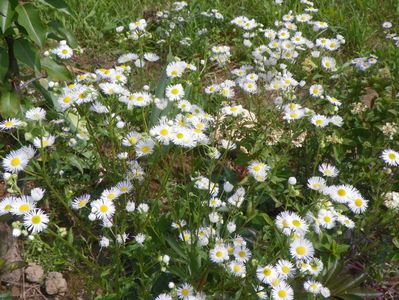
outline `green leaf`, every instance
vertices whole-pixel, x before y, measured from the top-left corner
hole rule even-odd
[[[169,81],[168,77],[166,73],[166,65],[161,73],[161,77],[156,88],[155,92],[155,96],[159,99],[165,98],[164,97],[164,93],[166,86],[167,85]],[[150,124],[151,126],[155,124],[159,119],[162,115],[166,115],[170,110],[172,106],[169,102],[168,106],[163,110],[158,109],[155,104],[153,106],[150,117]],[[173,60],[173,56],[171,51],[169,48],[169,52],[167,57],[167,61],[170,62]]]
[[[352,288],[349,293],[350,295],[354,295],[363,298],[361,299],[368,298],[376,298],[381,296],[382,294],[382,293],[372,289],[368,288]]]
[[[7,292],[8,293],[1,293],[0,296],[0,300],[12,300],[12,296],[11,294]]]
[[[0,47],[0,81],[3,81],[4,78],[7,73],[9,65],[8,54],[8,53],[7,49],[3,48]]]
[[[18,16],[18,23],[27,31],[30,38],[41,48],[45,45],[46,33],[45,27],[41,21],[39,14],[37,10],[33,5],[28,3],[29,4],[19,5],[16,9]]]
[[[20,108],[20,99],[19,99],[14,91],[10,91],[5,90],[1,91],[0,100],[0,113],[3,118],[8,118],[6,117],[14,116],[19,112]]]
[[[14,43],[14,54],[17,59],[21,62],[32,68],[35,72],[40,72],[40,62],[38,50],[27,40],[25,39],[17,39]]]
[[[174,250],[176,254],[182,258],[187,260],[187,256],[180,247],[179,245],[174,238],[170,237],[167,237],[165,238],[170,247]]]
[[[78,43],[75,37],[72,32],[65,28],[60,22],[56,21],[53,21],[49,23],[49,24],[54,31],[55,34],[58,35],[64,39],[66,39],[68,43],[68,45],[72,47],[72,48],[76,48],[78,45]]]
[[[68,70],[62,65],[58,64],[50,58],[49,57],[45,57],[41,59],[41,65],[43,69],[47,72],[48,76],[51,80],[60,81],[71,81],[72,77]]]
[[[62,0],[38,0],[42,3],[52,7],[59,11],[69,15],[73,16],[74,14],[66,2]]]
[[[17,0],[4,0],[0,1],[0,25],[2,33],[5,33],[6,31],[10,26],[12,22],[12,19],[15,13],[15,7],[17,6],[18,2]]]
[[[345,284],[338,286],[335,291],[335,294],[346,293],[347,293],[347,290],[349,290],[355,287],[365,280],[366,276],[367,275],[363,273],[357,277],[353,278],[350,280],[345,280]]]

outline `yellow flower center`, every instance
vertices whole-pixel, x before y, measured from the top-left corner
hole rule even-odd
[[[181,294],[184,296],[189,296],[189,290],[186,288],[185,288],[181,290]]]
[[[7,204],[4,208],[5,211],[10,211],[12,209],[12,205],[11,204]]]
[[[344,197],[345,196],[347,192],[343,189],[338,189],[337,193],[338,193],[339,196]]]
[[[131,137],[128,139],[131,144],[133,144],[137,143],[137,138],[135,137]]]
[[[219,258],[223,256],[223,255],[222,251],[216,251],[215,256]]]
[[[16,167],[20,165],[21,161],[22,160],[18,157],[16,157],[12,159],[10,163],[11,163],[11,166]]]
[[[241,266],[239,265],[234,265],[233,270],[233,271],[237,273],[241,271]]]
[[[179,139],[181,139],[185,136],[181,133],[179,133],[175,136]]]
[[[71,102],[71,97],[69,96],[65,96],[63,100],[64,103],[67,104]]]
[[[108,210],[108,206],[104,204],[100,206],[100,212],[102,213],[106,213]]]
[[[281,290],[278,292],[278,296],[281,298],[285,298],[287,296],[287,292],[285,290]]]
[[[167,136],[169,132],[168,131],[168,130],[164,128],[165,129],[161,129],[160,131],[160,135],[165,136]]]
[[[357,207],[361,207],[363,204],[363,200],[359,198],[356,198],[354,202]]]
[[[303,246],[298,246],[296,249],[296,253],[299,255],[304,255],[306,251],[305,247]]]
[[[286,274],[289,273],[290,270],[288,266],[283,266],[282,268],[282,272]]]
[[[271,274],[271,269],[270,268],[266,268],[263,270],[263,274],[266,276],[270,276]]]
[[[257,172],[259,172],[261,170],[261,166],[259,165],[257,165],[253,167],[253,170]]]
[[[12,127],[14,123],[11,121],[6,121],[4,125],[6,126],[4,127]]]
[[[79,207],[84,207],[86,204],[86,200],[80,200],[78,204]]]
[[[23,204],[19,207],[19,211],[22,213],[29,211],[30,207],[29,204],[25,204],[27,203]]]
[[[142,147],[141,150],[143,153],[147,153],[150,152],[150,147],[145,145],[145,146]]]
[[[62,52],[62,54],[66,55],[70,52],[66,49],[64,49],[60,52]]]
[[[396,159],[396,155],[394,153],[390,153],[389,152],[388,157],[390,160],[395,160]]]
[[[37,225],[41,223],[41,216],[37,215],[34,215],[31,219],[32,224],[33,224]]]
[[[295,227],[299,227],[301,224],[302,223],[298,220],[293,220],[292,223]]]
[[[325,222],[327,223],[331,222],[331,217],[329,216],[325,216],[324,219]]]

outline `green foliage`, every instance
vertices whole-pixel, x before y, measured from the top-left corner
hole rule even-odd
[[[0,22],[1,26],[0,41],[0,60],[1,64],[0,68],[1,90],[1,114],[3,118],[15,115],[19,110],[19,103],[23,97],[27,86],[21,84],[22,80],[31,82],[47,76],[43,71],[48,73],[49,78],[68,80],[70,76],[69,72],[60,64],[55,62],[51,62],[47,59],[44,60],[45,66],[41,66],[41,56],[49,37],[59,40],[64,39],[70,39],[72,44],[76,44],[71,33],[55,21],[48,24],[44,23],[40,15],[41,6],[37,3],[20,3],[15,0],[3,0],[0,5]],[[39,1],[51,6],[51,8],[61,13],[72,15],[71,11],[68,6],[63,0],[47,1]],[[9,101],[13,98],[13,102]]]

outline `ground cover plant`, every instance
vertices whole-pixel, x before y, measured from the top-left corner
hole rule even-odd
[[[394,288],[398,275],[399,230],[397,220],[399,209],[398,169],[399,165],[398,121],[399,103],[399,45],[397,15],[399,6],[389,0],[382,5],[375,1],[362,2],[260,1],[233,3],[228,1],[159,2],[155,3],[97,2],[91,6],[72,0],[59,11],[48,5],[39,4],[45,24],[57,15],[64,39],[58,36],[39,52],[42,59],[60,68],[34,79],[35,88],[24,93],[23,105],[2,112],[2,164],[5,192],[0,202],[0,217],[11,225],[24,248],[24,261],[40,263],[47,271],[66,271],[79,276],[84,299],[396,299],[399,295]],[[65,28],[76,33],[81,46],[77,45]],[[129,19],[132,9],[142,10],[142,14]],[[344,10],[354,12],[352,20]],[[34,39],[27,31],[26,40]]]

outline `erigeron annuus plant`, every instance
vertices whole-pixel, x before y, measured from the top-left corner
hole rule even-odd
[[[0,128],[14,137],[21,147],[7,154],[2,163],[10,195],[0,202],[0,213],[22,221],[15,224],[16,234],[24,233],[35,240],[47,235],[63,245],[71,258],[70,263],[79,262],[94,286],[104,288],[103,299],[219,299],[293,299],[304,293],[315,298],[342,297],[353,285],[333,285],[330,280],[337,262],[346,250],[340,233],[352,231],[372,201],[365,198],[371,194],[357,186],[340,168],[339,142],[347,116],[340,111],[349,106],[338,91],[331,88],[331,83],[340,82],[346,68],[333,55],[346,43],[342,36],[329,36],[328,24],[317,20],[317,9],[311,1],[302,1],[303,11],[286,13],[273,24],[260,24],[255,19],[243,16],[229,18],[216,11],[202,12],[203,24],[215,17],[222,28],[234,32],[234,38],[228,46],[223,36],[211,36],[196,50],[197,40],[190,43],[184,27],[193,17],[186,2],[175,2],[171,10],[157,13],[160,30],[152,30],[153,25],[142,18],[116,30],[122,47],[132,47],[118,57],[114,66],[76,75],[75,81],[53,87],[54,109],[29,108],[20,117],[2,121]],[[398,166],[399,155],[394,149],[380,150],[379,166],[382,170],[382,160],[392,167]],[[146,81],[146,66],[163,65],[156,83]],[[20,188],[19,182],[25,178],[35,181],[37,187],[29,191]],[[53,53],[62,57],[68,49],[63,43]],[[174,42],[196,56],[185,56],[183,50],[173,48]],[[59,234],[59,226],[68,228],[69,237]],[[352,296],[360,296],[359,290],[352,290]],[[222,76],[214,76],[213,70],[218,70]],[[394,200],[389,200],[387,206],[393,206]],[[201,28],[201,36],[208,34]]]

